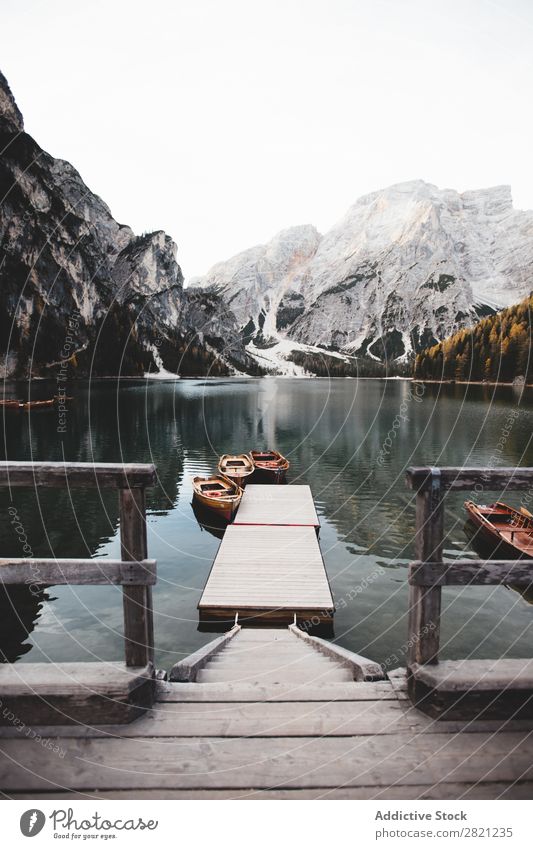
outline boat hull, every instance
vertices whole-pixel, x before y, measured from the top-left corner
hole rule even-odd
[[[209,510],[227,522],[231,522],[236,513],[241,499],[229,502],[224,499],[219,499],[205,496],[195,492],[194,497],[195,501],[202,506],[202,508]]]
[[[468,520],[471,527],[468,532],[472,539],[474,546],[478,547],[483,556],[512,560],[526,558],[530,555],[512,542],[511,540],[503,538],[496,528],[487,523],[480,514],[471,503],[466,502],[465,506],[468,516]],[[490,520],[490,513],[485,517]]]
[[[254,477],[254,481],[263,482],[271,484],[281,484],[285,482],[288,469],[290,465],[289,461],[279,452],[275,450],[267,450],[263,451],[251,450],[250,455],[255,466]]]
[[[286,481],[287,469],[285,468],[263,468],[259,465],[256,464],[254,475],[254,481],[263,482],[271,484],[281,484]]]
[[[242,489],[225,475],[193,478],[193,502],[203,510],[207,511],[226,522],[232,522],[242,498]]]

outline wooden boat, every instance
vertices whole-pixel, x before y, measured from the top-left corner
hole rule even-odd
[[[196,476],[192,478],[194,499],[203,507],[212,511],[228,522],[232,521],[240,503],[243,493],[241,488],[233,481],[223,475],[214,475],[207,477]]]
[[[56,404],[73,400],[72,396],[55,396],[51,399],[23,401],[24,400],[14,399],[0,400],[0,406],[9,409],[14,409],[28,411],[40,409],[52,409]]]
[[[274,484],[282,483],[285,479],[287,471],[290,465],[289,461],[279,452],[275,450],[266,450],[262,451],[256,450],[252,450],[250,454],[255,467],[255,473],[254,478],[261,479]]]
[[[56,400],[54,399],[49,399],[45,400],[37,400],[24,402],[21,406],[25,411],[40,409],[49,409],[54,407]]]
[[[470,501],[466,501],[465,506],[470,521],[476,530],[474,546],[477,540],[485,550],[492,556],[496,555],[501,559],[533,558],[533,518],[525,508],[518,510],[500,502],[488,505],[477,505]]]
[[[239,485],[240,487],[244,487],[247,479],[254,471],[254,464],[249,455],[245,454],[231,455],[233,454],[223,454],[220,458],[218,468],[220,473]]]

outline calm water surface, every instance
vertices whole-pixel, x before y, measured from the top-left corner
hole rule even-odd
[[[321,544],[336,603],[335,640],[390,667],[404,664],[407,623],[407,564],[413,555],[414,507],[412,494],[404,486],[404,471],[410,465],[489,465],[525,465],[533,465],[533,392],[481,386],[419,386],[400,381],[262,379],[154,382],[102,382],[72,387],[75,398],[68,415],[66,433],[57,434],[56,412],[4,413],[4,454],[10,459],[155,462],[160,482],[148,495],[148,555],[158,560],[158,583],[154,590],[157,665],[166,668],[213,637],[198,630],[197,604],[220,540],[200,526],[191,508],[191,475],[212,472],[220,453],[266,446],[278,448],[291,459],[291,482],[311,484],[321,520]],[[110,587],[53,587],[35,599],[25,587],[0,600],[0,642],[11,661],[123,659],[121,590]],[[14,490],[12,501],[7,492],[0,493],[0,540],[2,556],[23,556],[8,510],[15,507],[34,557],[119,557],[117,493],[41,491]],[[443,657],[531,656],[533,609],[514,590],[499,588],[451,588],[443,591]],[[463,494],[446,498],[447,557],[473,556],[464,529]],[[519,505],[520,494],[508,494],[507,501]]]

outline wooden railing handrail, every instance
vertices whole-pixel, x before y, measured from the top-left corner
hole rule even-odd
[[[409,467],[406,472],[406,482],[409,489],[421,491],[431,486],[432,477],[434,472],[439,472],[441,488],[446,490],[465,491],[475,489],[476,485],[482,484],[482,489],[489,490],[524,490],[533,487],[533,467],[518,468],[510,467],[487,468],[479,467],[444,467],[440,468],[424,467]]]
[[[103,488],[116,488],[120,489],[152,486],[156,481],[156,467],[152,464],[122,463],[101,463],[10,461],[0,461],[0,486],[13,487],[36,487]]]
[[[444,497],[447,491],[469,490],[475,493],[485,491],[533,489],[533,468],[431,467],[410,467],[406,474],[407,486],[416,491],[415,563],[410,565],[409,580],[408,668],[416,665],[437,663],[440,642],[441,588],[445,585],[488,584],[511,583],[517,586],[528,586],[532,584],[532,560],[508,561],[461,560],[448,563],[443,560],[444,524]]]
[[[0,584],[9,585],[43,586],[62,585],[104,585],[109,584],[127,586],[150,586],[156,583],[156,560],[126,561],[99,559],[48,559],[2,558],[0,562]]]
[[[410,586],[431,587],[477,585],[487,585],[510,584],[519,587],[533,586],[533,559],[509,560],[496,560],[490,561],[465,559],[459,560],[436,562],[428,562],[414,561],[409,565],[408,582]]]
[[[154,651],[152,586],[156,581],[156,562],[147,558],[145,488],[154,484],[157,478],[154,464],[9,461],[0,461],[0,487],[118,488],[120,519],[121,560],[33,560],[12,558],[0,560],[0,583],[38,585],[71,584],[115,584],[123,586],[123,599],[125,658],[128,667],[144,667],[153,663]]]

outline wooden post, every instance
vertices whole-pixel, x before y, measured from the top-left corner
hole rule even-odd
[[[441,586],[428,587],[410,585],[409,590],[408,666],[414,664],[437,663],[440,637]],[[416,525],[415,548],[417,560],[424,562],[430,561],[442,563],[442,556],[444,529],[444,505],[439,469],[431,469],[429,477],[422,489],[417,492],[416,501]]]
[[[153,627],[152,591],[150,586],[131,585],[123,587],[124,632],[125,640],[125,658],[127,666],[141,667],[153,662],[153,648],[154,644]],[[147,558],[145,499],[145,494],[143,486],[125,489],[119,489],[121,557],[124,561],[139,561]]]

